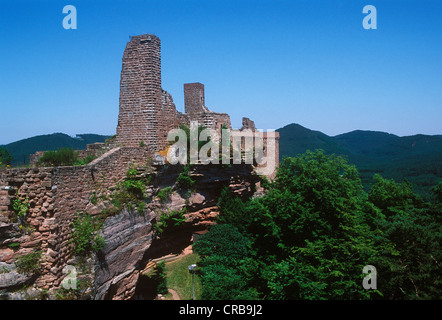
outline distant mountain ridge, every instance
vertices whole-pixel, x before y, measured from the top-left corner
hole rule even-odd
[[[285,157],[292,157],[303,153],[308,150],[322,149],[329,154],[333,153],[347,157],[350,163],[356,165],[360,173],[364,185],[370,185],[374,173],[379,173],[388,178],[393,178],[400,181],[406,178],[422,193],[428,193],[430,188],[438,183],[442,178],[442,135],[426,135],[420,134],[402,137],[384,132],[357,130],[334,136],[329,136],[319,131],[311,130],[298,124],[293,123],[276,130],[280,133],[280,161]],[[42,135],[20,140],[3,146],[14,156],[14,164],[29,163],[29,155],[39,151],[56,150],[63,147],[70,147],[77,150],[86,149],[86,145],[97,142],[103,142],[112,136],[92,134],[79,134],[73,137],[63,133],[53,133],[55,134]]]
[[[106,135],[90,134],[77,134],[75,138],[63,133],[54,133],[52,134],[35,136],[7,144],[2,146],[8,150],[14,158],[13,164],[18,164],[29,163],[29,155],[33,154],[37,151],[42,151],[57,150],[64,147],[68,147],[77,150],[82,150],[86,149],[87,144],[90,144],[98,142],[103,142],[110,137]]]
[[[329,136],[321,132],[308,129],[298,124],[291,124],[277,130],[280,134],[280,158],[295,156],[309,150],[322,149],[329,154],[333,153],[347,157],[349,162],[356,165],[363,181],[366,185],[370,183],[374,174],[379,173],[386,177],[400,181],[405,178],[415,185],[417,190],[427,194],[430,187],[436,185],[438,181],[442,179],[442,135],[426,135],[420,134],[402,137],[384,132],[357,130],[335,136]]]

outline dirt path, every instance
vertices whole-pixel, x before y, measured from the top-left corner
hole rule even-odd
[[[168,289],[169,293],[171,293],[172,294],[173,300],[181,300],[179,296],[176,291],[172,289]]]

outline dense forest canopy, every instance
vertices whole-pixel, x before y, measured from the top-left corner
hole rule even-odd
[[[433,196],[430,201],[425,201],[413,191],[408,182],[399,183],[377,174],[368,191],[364,189],[357,169],[340,156],[326,155],[323,151],[307,152],[294,158],[286,158],[281,164],[274,181],[264,183],[266,195],[246,201],[237,198],[226,189],[222,194],[219,201],[220,213],[217,224],[212,227],[209,232],[200,237],[194,248],[201,256],[200,270],[203,286],[202,299],[442,299],[442,223],[442,182],[432,188]],[[376,267],[376,289],[365,289],[363,285],[364,276],[363,269],[368,265]]]
[[[411,183],[414,190],[426,199],[431,198],[432,194],[431,188],[442,179],[442,137],[438,135],[424,135],[420,134],[402,137],[383,132],[357,130],[335,136],[329,136],[321,132],[308,129],[298,124],[291,124],[277,130],[280,134],[280,156],[282,161],[284,157],[294,157],[304,153],[308,150],[321,149],[327,154],[336,154],[344,157],[358,169],[363,185],[367,191],[374,182],[374,174],[379,173],[385,178],[394,179],[400,182],[405,178]]]

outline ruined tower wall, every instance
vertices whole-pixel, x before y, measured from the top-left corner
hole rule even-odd
[[[181,123],[189,123],[189,118],[177,111],[172,96],[161,87],[161,42],[159,38],[153,35],[139,35],[131,38],[127,45],[123,56],[120,86],[119,116],[118,121],[116,144],[126,147],[135,147],[146,146],[149,151],[153,153],[164,149],[167,144],[167,133]]]
[[[170,130],[177,127],[182,123],[189,125],[191,121],[197,121],[199,125],[219,131],[224,124],[228,129],[232,129],[229,114],[213,112],[205,106],[205,98],[204,85],[198,82],[184,84],[185,113],[183,114],[177,111],[171,95],[166,91],[162,89],[161,80],[161,41],[157,36],[147,34],[133,37],[127,44],[123,57],[120,85],[120,106],[117,130],[116,145],[127,147],[145,147],[153,154],[159,151],[164,151],[168,144],[167,135]],[[255,125],[253,121],[247,118],[243,118],[243,129],[255,130]],[[279,155],[277,153],[275,161],[279,160]],[[276,152],[279,153],[277,144]]]
[[[189,123],[189,117],[177,111],[171,95],[167,91],[163,90],[162,95],[162,109],[158,120],[160,124],[160,129],[158,132],[158,136],[160,140],[158,143],[158,150],[163,150],[167,144],[167,134],[171,129],[179,127],[179,123]]]
[[[204,85],[200,83],[188,83],[184,85],[184,91],[185,109],[185,113],[190,115],[192,114],[204,112],[210,112],[205,106],[205,98]]]
[[[206,112],[203,112],[199,113],[195,113],[191,115],[190,116],[190,120],[193,121],[197,121],[199,125],[206,127],[204,128],[214,129],[220,132],[222,124],[226,124],[227,128],[231,129],[231,124],[229,115],[224,113]]]
[[[241,130],[249,129],[253,131],[256,129],[254,121],[253,121],[246,117],[243,117],[242,120],[242,126]]]
[[[163,94],[161,86],[161,42],[159,38],[153,35],[142,35],[133,37],[130,42],[128,42],[123,56],[120,87],[119,112],[116,143],[128,147],[138,147],[142,141],[151,151],[157,150],[161,128],[161,118]]]
[[[204,85],[200,83],[188,83],[184,85],[185,114],[189,116],[190,121],[198,121],[199,125],[212,129],[220,130],[222,125],[225,124],[229,128],[231,128],[231,123],[229,115],[225,113],[217,113],[209,110],[205,105],[205,98]]]

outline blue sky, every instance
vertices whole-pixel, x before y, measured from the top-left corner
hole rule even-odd
[[[184,110],[183,83],[195,82],[205,83],[207,106],[213,111],[229,113],[234,127],[240,127],[243,115],[253,119],[259,129],[277,129],[293,122],[332,136],[357,129],[383,131],[399,135],[426,134],[442,134],[442,0],[395,1],[357,0],[180,0],[108,1],[44,0],[40,1],[0,0],[0,145],[36,135],[62,132],[72,135],[83,133],[114,134],[117,126],[120,72],[123,51],[131,35],[153,33],[162,39],[162,87],[172,94],[178,111]],[[61,11],[65,5],[74,5],[77,10],[77,30],[65,30],[62,25],[64,15]],[[374,5],[377,10],[377,30],[365,30],[362,25],[364,5]]]

